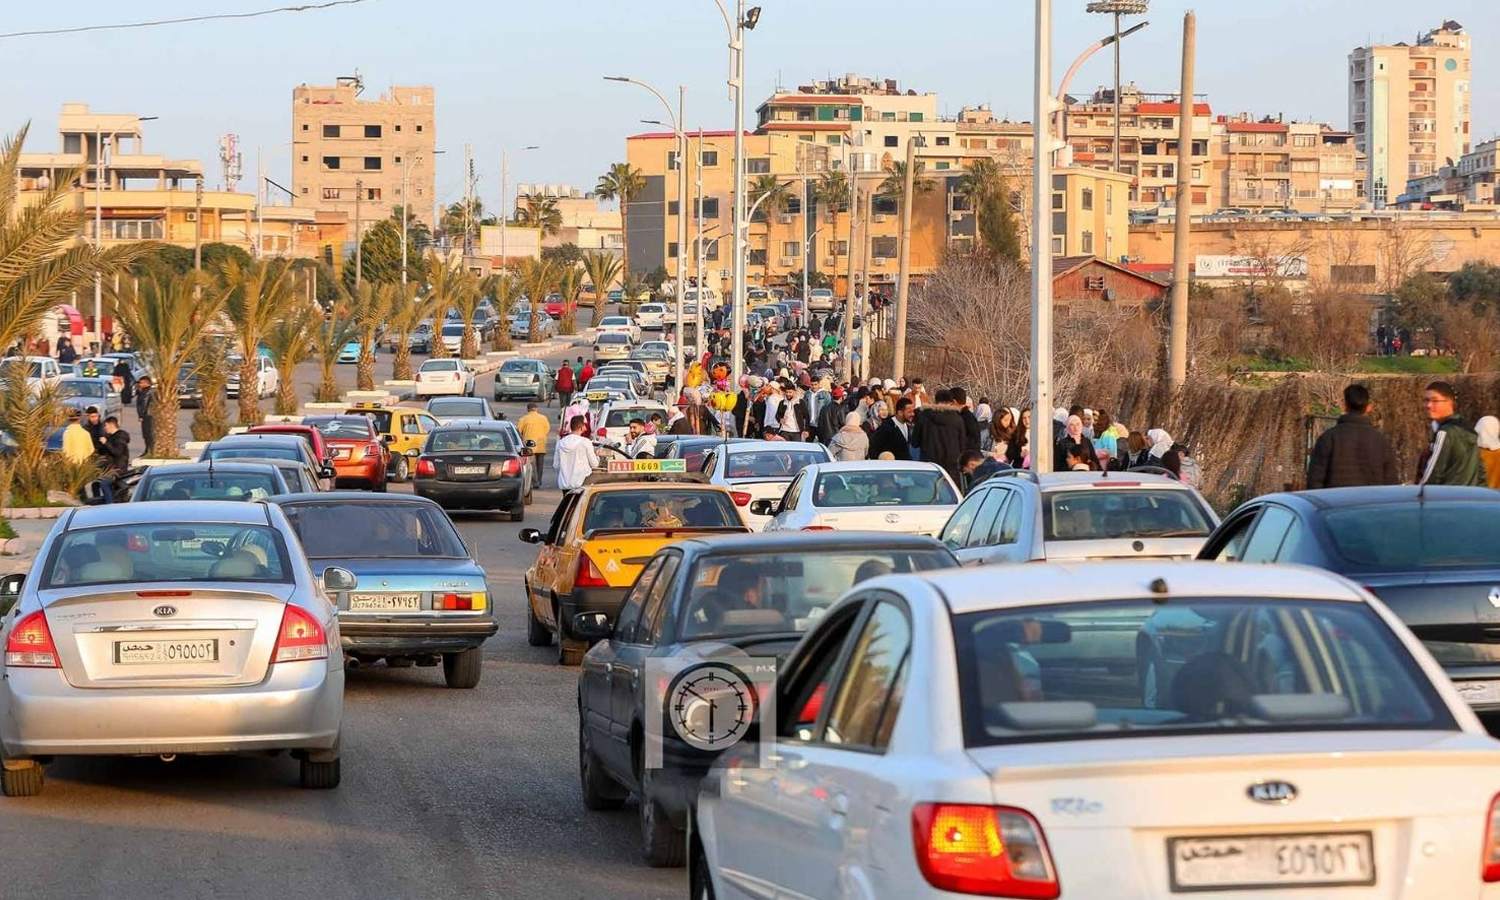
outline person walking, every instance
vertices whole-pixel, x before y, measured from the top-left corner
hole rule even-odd
[[[861,426],[861,417],[858,413],[850,412],[845,415],[843,426],[834,434],[829,444],[829,448],[835,461],[863,461],[867,459],[870,447],[869,438]]]
[[[63,432],[62,439],[62,454],[70,463],[84,463],[95,453],[95,439],[82,424],[80,413],[75,409],[68,414],[68,423]]]
[[[565,362],[559,366],[555,382],[555,388],[559,401],[560,407],[565,408],[569,405],[575,387],[574,372],[571,366]]]
[[[1477,443],[1481,460],[1484,466],[1488,486],[1493,489],[1500,489],[1500,419],[1493,416],[1484,416],[1476,424]]]
[[[1399,480],[1394,450],[1389,438],[1373,425],[1369,414],[1372,407],[1369,390],[1365,385],[1356,383],[1347,386],[1343,392],[1343,413],[1334,425],[1319,436],[1310,455],[1307,474],[1307,489],[1397,484]]]
[[[593,377],[595,369],[591,361],[585,361],[580,369],[576,379],[576,390],[580,391],[585,389],[590,379]]]
[[[539,411],[538,403],[527,403],[527,412],[516,422],[516,428],[523,441],[531,442],[531,463],[533,467],[533,485],[541,484],[544,470],[547,444],[551,431],[551,424],[548,418]]]
[[[816,414],[816,428],[817,440],[826,445],[830,445],[836,433],[844,427],[848,410],[844,405],[845,395],[843,388],[835,385],[829,394],[829,399],[820,404]]]
[[[894,412],[877,426],[870,439],[869,458],[878,459],[887,453],[894,460],[908,461],[913,458],[910,437],[916,411],[915,405],[910,398],[902,397],[895,401]]]
[[[557,485],[560,490],[567,491],[579,488],[593,471],[595,451],[592,443],[586,435],[588,426],[583,416],[573,416],[569,422],[569,434],[558,442],[556,450]]]
[[[133,404],[134,386],[132,380],[132,373],[130,365],[124,358],[120,358],[111,371],[111,376],[120,391],[122,404]]]
[[[950,389],[950,395],[957,411],[964,424],[965,434],[963,449],[982,452],[984,426],[971,408],[971,403],[964,388],[956,386]]]
[[[960,457],[966,447],[967,429],[950,392],[941,388],[935,395],[931,404],[922,407],[917,412],[910,443],[920,451],[922,460],[935,463],[947,472],[955,484],[962,484],[962,473],[959,465]]]
[[[1485,470],[1479,454],[1476,434],[1457,413],[1457,395],[1452,385],[1446,382],[1436,381],[1427,385],[1423,395],[1423,403],[1433,434],[1432,442],[1421,460],[1417,483],[1425,485],[1483,486],[1486,482]]]
[[[138,384],[135,400],[135,407],[139,418],[143,445],[143,453],[149,455],[154,452],[154,427],[155,397],[150,376],[142,376]]]
[[[100,483],[102,488],[104,504],[113,503],[118,482],[130,468],[130,435],[119,428],[118,417],[110,416],[104,420],[104,435],[101,439],[102,454],[104,461],[104,468]]]

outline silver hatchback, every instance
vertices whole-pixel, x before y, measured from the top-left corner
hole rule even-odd
[[[9,796],[36,795],[43,787],[42,761],[61,756],[217,754],[285,751],[300,760],[302,787],[331,789],[339,784],[344,677],[336,611],[324,590],[350,590],[356,577],[335,567],[315,576],[281,508],[267,504],[217,501],[168,501],[75,509],[63,515],[45,541],[29,574],[0,580],[0,598],[13,604],[0,623],[5,650],[0,691],[0,751],[3,755],[3,792]]]

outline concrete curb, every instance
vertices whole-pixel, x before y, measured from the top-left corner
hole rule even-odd
[[[0,541],[0,555],[15,556],[19,555],[25,552],[28,547],[24,538],[17,537]]]
[[[60,517],[63,512],[79,507],[67,506],[59,506],[57,507],[32,507],[8,508],[4,510],[4,517],[11,519],[54,519]]]

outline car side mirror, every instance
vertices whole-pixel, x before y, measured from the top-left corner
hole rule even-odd
[[[755,515],[764,516],[775,516],[779,511],[779,502],[771,499],[761,499],[752,501],[749,507],[751,513]]]
[[[394,435],[390,434],[383,434],[381,437],[381,442],[387,444],[394,443]]]
[[[358,586],[357,578],[354,573],[347,569],[331,565],[323,570],[322,579],[325,590],[337,592],[353,590]]]
[[[572,624],[572,631],[575,636],[591,643],[605,640],[611,636],[613,627],[607,613],[601,612],[586,612],[575,615]]]
[[[0,616],[7,612],[18,600],[27,576],[23,572],[6,576],[0,580]]]
[[[542,534],[539,529],[531,528],[525,528],[520,531],[518,536],[521,541],[532,544],[538,544],[542,542]]]
[[[525,458],[534,456],[533,450],[528,447],[523,447],[518,452],[518,456]]]
[[[537,445],[536,440],[526,440],[524,444],[525,448],[530,449],[534,449]]]
[[[335,478],[337,474],[335,468],[331,465],[324,464],[320,469],[320,478]]]

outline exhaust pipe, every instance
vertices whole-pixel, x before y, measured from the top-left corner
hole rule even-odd
[[[351,671],[360,669],[362,667],[362,663],[357,657],[349,657],[346,661],[346,668]]]
[[[159,758],[164,763],[173,763],[177,758],[177,754],[173,753],[169,753],[165,754],[161,754]]]

